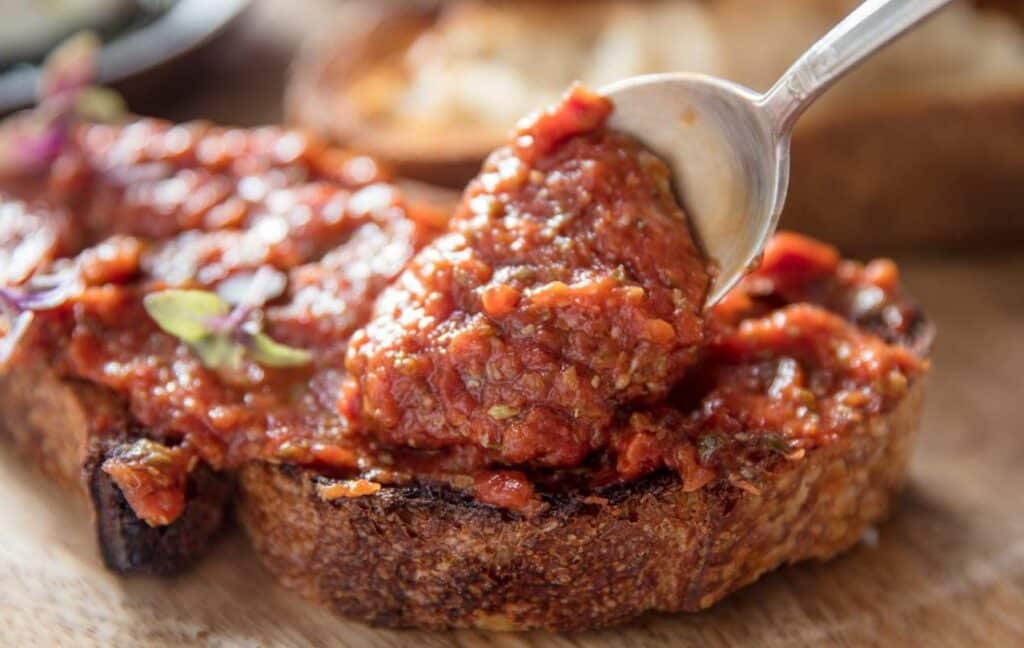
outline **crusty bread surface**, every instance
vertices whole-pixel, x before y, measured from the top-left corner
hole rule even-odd
[[[615,624],[649,611],[696,611],[709,606],[778,566],[810,559],[825,560],[854,545],[870,526],[884,519],[905,476],[913,439],[920,420],[924,380],[919,378],[894,411],[859,424],[837,441],[809,452],[803,460],[788,463],[759,486],[759,495],[722,482],[687,494],[676,476],[663,474],[602,493],[600,498],[571,496],[552,497],[550,512],[530,519],[478,504],[449,492],[415,488],[385,488],[374,496],[326,501],[316,494],[327,478],[290,466],[252,464],[241,471],[239,517],[267,567],[288,587],[342,615],[382,626],[435,628],[470,627],[497,630],[540,628],[571,630]]]
[[[185,570],[203,556],[223,525],[233,490],[233,479],[226,475],[216,474],[202,466],[190,475],[185,513],[170,526],[152,528],[134,514],[120,490],[101,468],[104,458],[122,443],[140,435],[122,402],[106,389],[87,382],[61,379],[52,370],[41,367],[19,367],[0,376],[0,436],[68,492],[76,494],[91,507],[99,550],[109,569],[125,574],[170,575]]]

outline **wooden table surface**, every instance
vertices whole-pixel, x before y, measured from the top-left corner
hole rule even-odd
[[[1018,418],[1024,398],[1018,369],[1024,365],[1024,289],[1024,254],[1005,252],[982,256],[903,260],[907,282],[936,321],[940,331],[924,426],[909,483],[892,520],[878,528],[877,539],[826,565],[799,565],[773,573],[709,611],[694,615],[654,616],[622,629],[563,637],[541,634],[491,636],[474,632],[439,634],[378,631],[336,619],[277,586],[238,532],[225,538],[196,571],[171,581],[112,577],[99,563],[85,510],[7,453],[0,452],[0,618],[0,645],[129,645],[170,646],[199,640],[209,645],[472,646],[537,646],[766,645],[1022,645],[1024,638],[1024,432]]]
[[[1024,409],[1021,369],[1024,363],[1024,250],[1001,250],[968,255],[901,258],[907,284],[939,326],[939,332],[925,420],[909,482],[892,520],[878,528],[877,538],[829,564],[797,566],[777,571],[707,612],[693,615],[653,616],[623,628],[579,635],[388,632],[338,620],[276,585],[238,532],[228,535],[196,571],[174,580],[124,579],[107,574],[99,560],[84,507],[3,451],[0,457],[0,646],[175,646],[195,643],[214,646],[315,645],[364,646],[642,646],[665,645],[727,646],[856,645],[1024,645],[1024,430],[1018,417]],[[260,3],[227,40],[239,47],[231,57],[221,57],[179,102],[160,107],[172,119],[201,116],[247,124],[278,118],[280,89],[291,45],[323,11],[323,0],[310,4],[304,14],[282,1]],[[256,61],[260,72],[238,77],[237,67]]]

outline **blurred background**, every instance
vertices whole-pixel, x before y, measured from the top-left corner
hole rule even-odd
[[[93,29],[109,43],[102,61],[105,78],[124,92],[133,111],[179,121],[199,118],[243,126],[285,121],[389,161],[402,175],[459,189],[519,117],[553,100],[575,79],[596,86],[634,74],[675,70],[705,71],[765,90],[798,54],[857,4],[857,0],[488,0],[0,0],[0,109],[22,106],[31,100],[34,84],[31,63],[76,29]],[[843,81],[802,119],[795,137],[793,183],[783,225],[816,234],[853,252],[872,253],[919,247],[945,250],[1012,243],[1024,240],[1024,221],[1016,213],[1024,198],[1024,4],[1021,0],[961,0]]]

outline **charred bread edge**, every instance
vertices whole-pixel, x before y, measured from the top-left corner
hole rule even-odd
[[[229,476],[215,472],[204,464],[200,464],[189,476],[187,505],[182,515],[169,526],[153,527],[137,517],[117,485],[100,467],[103,459],[97,458],[86,470],[100,550],[105,563],[111,570],[124,574],[138,574],[158,576],[172,576],[185,570],[207,554],[214,539],[224,524],[227,510],[233,491],[233,481]]]
[[[86,382],[60,378],[51,370],[41,367],[25,368],[19,367],[0,377],[0,436],[9,440],[17,450],[70,492],[78,492],[90,505],[101,555],[109,569],[124,574],[171,575],[185,570],[204,555],[224,523],[233,491],[233,478],[200,465],[189,477],[186,510],[177,521],[167,527],[152,527],[136,516],[111,478],[100,469],[104,459],[121,444],[142,435],[121,402],[110,390]]]
[[[388,627],[578,630],[622,622],[648,611],[700,611],[780,565],[811,559],[825,560],[854,545],[868,527],[884,518],[903,479],[921,409],[923,381],[918,380],[896,410],[858,427],[841,441],[809,453],[805,459],[761,485],[759,497],[722,483],[686,494],[677,478],[666,473],[607,493],[607,505],[567,499],[552,499],[552,510],[536,519],[526,519],[462,499],[447,491],[422,488],[384,488],[375,496],[325,502],[316,494],[320,476],[291,466],[252,464],[241,472],[239,517],[268,569],[286,586],[344,616]]]
[[[675,475],[660,474],[601,493],[608,502],[565,496],[549,498],[550,511],[532,519],[486,506],[448,490],[423,487],[386,487],[373,496],[325,501],[318,494],[318,486],[330,479],[293,466],[254,463],[240,472],[238,516],[266,566],[288,587],[346,617],[388,627],[579,630],[622,622],[648,611],[694,611],[706,608],[776,567],[809,559],[826,560],[855,544],[869,526],[885,518],[904,479],[921,415],[926,376],[919,376],[893,410],[856,425],[834,443],[809,451],[803,460],[789,463],[760,484],[761,494],[754,495],[722,481],[688,494]],[[927,357],[934,332],[930,324],[921,322],[913,346],[922,357]]]

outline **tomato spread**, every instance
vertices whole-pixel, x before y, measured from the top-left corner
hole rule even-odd
[[[515,134],[514,144],[493,154],[468,190],[445,235],[423,250],[378,300],[374,320],[351,339],[346,366],[349,374],[341,407],[353,425],[393,445],[435,449],[469,445],[481,449],[488,464],[576,467],[596,449],[606,446],[616,412],[626,404],[661,400],[694,360],[702,335],[701,313],[709,276],[670,189],[667,167],[628,138],[597,127],[611,109],[606,99],[576,89],[563,104],[524,123]]]
[[[457,489],[490,504],[532,514],[543,511],[547,494],[563,488],[587,492],[668,469],[691,491],[717,480],[756,492],[760,473],[841,436],[851,425],[893,407],[925,362],[906,346],[920,321],[915,308],[901,296],[896,268],[886,260],[865,265],[841,260],[833,248],[790,233],[771,242],[760,267],[709,313],[702,308],[711,275],[673,198],[665,166],[628,138],[602,126],[612,107],[602,98],[576,88],[561,104],[522,123],[509,145],[492,155],[451,218],[409,200],[370,159],[326,148],[302,135],[274,129],[248,131],[140,120],[124,126],[78,126],[49,170],[0,179],[0,332],[20,349],[0,361],[46,363],[67,378],[91,381],[119,394],[145,433],[103,464],[137,513],[152,524],[168,524],[184,509],[186,476],[199,462],[228,471],[254,460],[293,463],[341,478],[322,498],[372,496],[382,484],[431,483]],[[176,291],[184,310],[202,304],[215,315],[158,324],[151,297]]]

